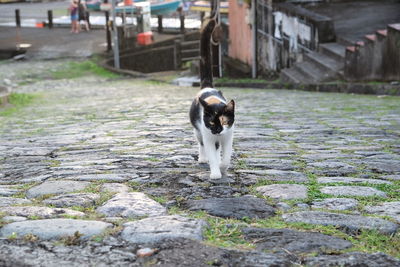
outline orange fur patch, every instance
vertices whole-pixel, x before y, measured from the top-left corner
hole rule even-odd
[[[220,116],[219,118],[221,125],[228,125],[228,118],[225,116]]]
[[[210,96],[206,98],[205,101],[210,105],[214,104],[218,104],[221,103],[221,100],[218,98],[214,96]]]

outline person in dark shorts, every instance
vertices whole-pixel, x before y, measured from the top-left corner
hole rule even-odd
[[[87,10],[86,3],[83,1],[82,0],[78,0],[78,16],[79,26],[78,24],[79,28],[81,24],[83,24],[86,31],[89,31],[89,13]]]
[[[72,0],[70,5],[68,9],[69,15],[70,13],[71,25],[71,33],[79,33],[78,16],[78,0]]]

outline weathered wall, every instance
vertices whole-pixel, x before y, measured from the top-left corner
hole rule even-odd
[[[230,43],[228,53],[229,57],[236,59],[251,66],[252,58],[252,39],[251,28],[249,24],[251,20],[250,10],[248,5],[242,0],[229,0],[229,29]]]
[[[400,23],[396,24],[388,25],[387,30],[387,39],[386,48],[385,52],[383,56],[383,68],[384,76],[385,80],[400,80]]]
[[[295,63],[302,60],[302,55],[304,51],[312,51],[317,49],[319,43],[330,42],[335,41],[335,36],[333,22],[329,17],[319,15],[301,7],[286,3],[280,4],[273,4],[271,1],[257,0],[257,45],[258,49],[257,54],[258,69],[259,73],[267,73],[279,71],[280,69],[289,67]]]
[[[124,69],[143,72],[143,73],[147,73],[163,71],[171,70],[175,69],[175,46],[168,46],[166,47],[155,48],[132,54],[127,54],[120,57],[120,64],[122,69]]]

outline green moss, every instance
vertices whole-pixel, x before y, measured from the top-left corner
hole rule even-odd
[[[7,107],[3,109],[0,109],[0,116],[6,117],[11,115],[17,112],[24,107],[29,105],[40,95],[35,94],[17,93],[11,93],[9,96],[9,103],[12,105],[9,107]]]
[[[360,251],[368,253],[382,252],[398,258],[400,258],[400,235],[399,233],[392,235],[383,235],[377,231],[369,230],[364,230],[359,235],[352,237],[348,237],[347,239],[352,242],[354,246],[347,251]]]
[[[155,157],[147,157],[149,158],[145,158],[144,160],[152,162],[160,162],[161,160]]]
[[[117,78],[121,76],[105,69],[97,65],[94,61],[90,60],[79,62],[71,62],[66,65],[65,68],[51,72],[51,77],[54,79],[68,79],[77,78],[89,75],[95,75],[100,76],[106,78]]]
[[[241,229],[247,225],[239,220],[229,219],[225,219],[213,217],[207,217],[206,220],[209,226],[205,231],[204,235],[206,243],[217,246],[221,247],[238,248],[254,248],[255,246],[249,242],[244,239]]]

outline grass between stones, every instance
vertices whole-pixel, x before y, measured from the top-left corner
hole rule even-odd
[[[99,66],[92,60],[87,60],[80,62],[70,62],[63,68],[52,72],[51,75],[53,79],[68,79],[77,78],[93,74],[101,77],[108,78],[118,78],[121,76],[105,69]]]
[[[19,111],[24,107],[29,105],[35,101],[41,95],[37,94],[17,93],[11,93],[9,96],[9,103],[10,105],[0,109],[0,117],[8,117]]]
[[[267,219],[256,219],[242,218],[241,220],[233,219],[227,219],[211,216],[201,211],[192,213],[188,216],[195,218],[204,220],[208,223],[208,227],[204,232],[205,243],[215,246],[240,249],[255,249],[255,243],[245,240],[241,230],[246,227],[274,228],[279,229],[286,228],[300,231],[315,232],[337,237],[350,241],[354,246],[341,252],[343,253],[355,251],[359,251],[369,253],[383,252],[392,256],[400,258],[400,233],[392,235],[385,235],[381,234],[377,231],[371,230],[363,230],[355,235],[350,235],[339,230],[333,226],[314,225],[303,223],[286,223],[281,217],[281,213],[275,216]],[[176,208],[172,207],[168,212],[180,214],[186,213]],[[329,252],[333,254],[338,252]]]

